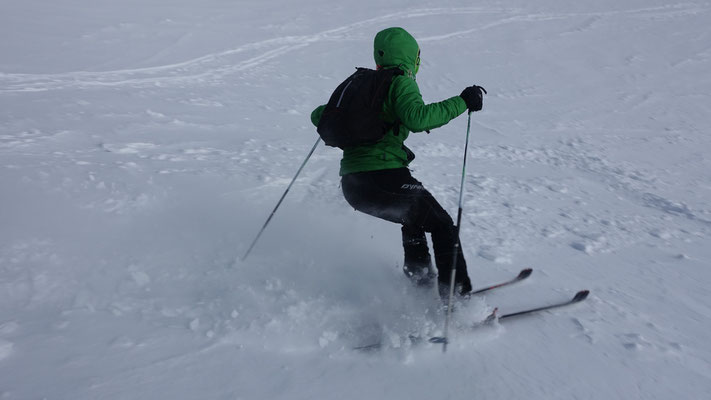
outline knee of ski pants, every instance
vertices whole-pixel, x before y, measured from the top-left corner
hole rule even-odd
[[[426,231],[431,233],[438,232],[443,233],[456,230],[454,223],[451,217],[429,192],[425,191],[422,195],[414,198],[406,217],[404,225],[410,225],[420,227]]]
[[[423,222],[422,226],[426,231],[438,236],[449,237],[454,238],[456,235],[456,227],[453,222],[451,218],[448,214],[444,213],[443,215],[433,216],[428,216]]]

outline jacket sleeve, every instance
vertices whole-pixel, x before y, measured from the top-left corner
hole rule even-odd
[[[429,130],[440,127],[446,124],[451,120],[462,114],[467,109],[466,104],[460,96],[455,96],[437,103],[424,104],[419,88],[416,82],[409,78],[403,76],[401,77],[396,77],[392,84],[391,98],[394,102],[394,111],[403,125],[413,132],[419,132]]]
[[[315,108],[311,114],[311,121],[314,126],[318,126],[319,123],[324,110],[326,106],[327,105],[320,105],[322,106],[318,106],[316,109]]]

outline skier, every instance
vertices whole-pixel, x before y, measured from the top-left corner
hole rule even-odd
[[[416,156],[403,143],[411,132],[421,132],[440,127],[466,111],[478,111],[482,109],[483,95],[481,86],[468,86],[461,94],[437,103],[424,104],[415,78],[420,65],[420,49],[415,39],[404,28],[392,27],[377,33],[374,40],[374,57],[377,69],[399,68],[404,73],[394,77],[384,103],[381,116],[387,121],[397,121],[381,140],[374,144],[361,145],[344,148],[340,171],[343,194],[348,203],[356,210],[382,219],[401,224],[404,259],[403,268],[406,275],[419,285],[431,287],[434,283],[430,253],[425,233],[431,233],[437,270],[439,292],[444,300],[449,295],[452,265],[454,258],[455,244],[459,241],[456,228],[451,217],[419,181],[411,176],[408,165]],[[472,290],[461,246],[457,246],[455,293],[464,295]],[[316,108],[311,115],[312,122],[318,127],[325,105]]]

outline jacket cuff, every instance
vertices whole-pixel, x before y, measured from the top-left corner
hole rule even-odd
[[[458,114],[456,115],[460,115],[463,113],[468,110],[465,100],[460,96],[454,96],[457,102],[457,108]]]

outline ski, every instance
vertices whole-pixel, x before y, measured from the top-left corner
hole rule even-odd
[[[527,315],[559,308],[575,304],[581,302],[587,298],[589,294],[589,290],[581,290],[575,294],[572,299],[549,305],[527,309],[502,315],[498,315],[498,308],[495,308],[490,315],[481,322],[475,323],[472,328],[493,323],[495,321],[499,322],[516,317]],[[354,350],[369,351],[374,351],[382,348],[382,343],[379,342],[368,345],[354,347]],[[429,338],[429,343],[443,344],[446,339],[440,336]],[[420,337],[410,334],[409,338],[412,344],[417,344],[421,343]],[[516,279],[504,284],[504,285],[518,281]],[[519,279],[525,279],[526,276],[530,275],[530,270],[524,277]]]
[[[523,280],[529,277],[532,273],[532,268],[527,268],[520,271],[516,277],[507,281],[487,286],[479,289],[473,290],[466,294],[466,296],[478,295],[489,291],[507,286]],[[379,342],[370,344],[353,347],[354,350],[365,351],[373,351],[378,350],[382,347],[382,343]],[[411,343],[416,344],[420,342],[422,338],[411,335],[409,337]]]
[[[589,290],[581,290],[575,294],[575,295],[572,299],[557,303],[540,307],[533,308],[501,315],[498,315],[498,308],[495,308],[493,312],[482,322],[473,325],[474,327],[486,324],[490,324],[495,321],[501,321],[515,317],[527,315],[559,308],[579,303],[587,298],[589,294]],[[439,336],[440,337],[433,337],[428,340],[432,343],[443,343],[447,340],[443,337]]]
[[[490,322],[494,320],[500,321],[506,319],[514,317],[526,315],[558,308],[563,307],[581,302],[587,298],[589,294],[589,290],[582,290],[577,292],[573,298],[569,300],[554,304],[520,311],[506,314],[498,316],[496,314],[498,309],[494,310],[491,315],[488,316],[485,322]]]
[[[492,285],[469,292],[467,295],[474,295],[479,294],[499,288],[510,285],[517,282],[521,281],[529,277],[533,271],[530,267],[525,269],[521,270],[519,274],[514,278],[508,281]]]
[[[354,347],[352,349],[365,352],[377,351],[383,348],[383,342],[377,342],[371,344]],[[422,336],[414,335],[408,335],[408,340],[410,341],[410,345],[414,346],[421,344],[424,340]]]

